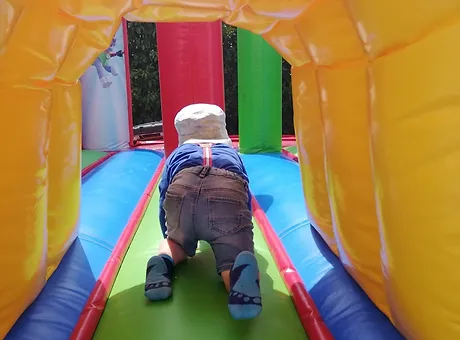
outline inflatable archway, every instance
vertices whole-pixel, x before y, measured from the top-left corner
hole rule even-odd
[[[63,229],[53,221],[61,211],[67,214],[58,218],[73,227],[78,219],[80,160],[81,97],[78,79],[101,51],[107,48],[122,19],[147,21],[222,21],[261,34],[292,66],[295,118],[304,191],[312,223],[373,301],[390,317],[401,332],[409,339],[458,338],[460,306],[457,290],[460,280],[454,269],[459,259],[458,244],[460,217],[457,208],[460,169],[458,95],[460,49],[456,43],[460,30],[458,0],[395,2],[397,1],[338,0],[273,2],[269,0],[255,2],[199,1],[130,2],[78,1],[69,0],[38,2],[3,0],[0,4],[0,97],[3,111],[0,133],[6,144],[3,149],[3,175],[0,179],[0,188],[4,196],[0,208],[3,224],[0,248],[3,254],[0,264],[10,279],[0,287],[0,319],[9,327],[35,297],[62,257],[64,247],[46,248],[46,236],[57,239],[48,244],[64,244],[71,239],[74,228]]]

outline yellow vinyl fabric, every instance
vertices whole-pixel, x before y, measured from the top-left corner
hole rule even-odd
[[[47,279],[51,276],[77,235],[78,220],[80,208],[81,149],[81,130],[82,126],[81,117],[81,93],[80,82],[70,85],[54,84],[52,89],[53,97],[51,112],[52,123],[50,137],[48,164],[49,187],[48,192],[48,221],[47,225],[48,235],[47,268]]]
[[[330,68],[319,68],[318,73],[318,81],[320,89],[326,93],[322,103],[322,113],[325,126],[326,162],[327,182],[333,220],[334,231],[338,246],[341,262],[379,308],[390,317],[385,293],[380,254],[380,238],[375,206],[374,190],[369,150],[370,146],[369,140],[368,93],[367,70],[368,62],[366,58],[357,61],[347,63],[346,67]],[[346,92],[343,88],[350,88]]]
[[[296,128],[305,196],[312,222],[335,252],[337,245],[342,262],[379,307],[390,313],[395,324],[408,339],[460,339],[460,299],[456,288],[460,286],[460,274],[455,269],[459,260],[460,212],[455,208],[459,200],[460,140],[459,127],[460,61],[460,2],[456,0],[371,1],[367,0],[293,0],[289,1],[169,0],[158,1],[96,0],[0,0],[0,100],[2,104],[0,133],[4,141],[0,189],[6,198],[0,204],[4,237],[0,239],[0,248],[6,255],[0,261],[0,270],[9,274],[0,284],[0,339],[39,292],[45,280],[47,267],[50,275],[72,238],[79,191],[74,168],[80,146],[74,137],[78,131],[71,128],[82,120],[77,80],[101,51],[107,48],[122,18],[144,21],[212,21],[220,19],[229,24],[248,29],[263,36],[293,67],[293,92]],[[55,213],[60,194],[59,184],[71,193],[62,204],[62,231],[49,215]],[[71,137],[61,145],[57,140],[61,138],[53,126],[69,129]],[[381,286],[377,252],[379,252],[385,290]]]
[[[47,235],[46,225],[48,184],[46,156],[50,130],[49,125],[49,112],[51,104],[51,92],[45,89],[7,88],[0,86],[0,96],[2,105],[9,110],[2,111],[3,122],[0,126],[0,133],[5,137],[5,146],[2,152],[2,170],[0,180],[0,191],[3,197],[0,201],[1,230],[0,245],[1,252],[0,261],[0,268],[3,274],[0,283],[0,340],[4,338],[9,329],[24,310],[36,297],[45,283]],[[24,118],[26,111],[29,116]]]
[[[299,31],[309,33],[305,35],[304,41],[313,62],[292,70],[292,80],[295,115],[295,123],[305,196],[312,223],[332,250],[339,255],[345,267],[379,308],[389,316],[388,307],[384,290],[380,256],[380,240],[375,207],[374,190],[371,169],[369,150],[368,84],[367,79],[368,58],[343,1],[324,0],[315,3],[299,22]]]
[[[460,132],[460,90],[458,83],[460,76],[460,46],[451,43],[460,36],[460,21],[431,33],[416,43],[374,62],[370,71],[373,87],[371,103],[371,132],[378,210],[383,241],[382,260],[392,315],[398,328],[410,339],[460,339],[460,296],[456,291],[460,284],[460,272],[455,269],[460,257],[459,239],[460,235],[460,212],[457,205],[460,200]]]
[[[329,199],[326,181],[325,164],[325,156],[324,133],[320,101],[320,94],[316,78],[316,69],[313,63],[309,63],[297,68],[292,68],[292,75],[295,131],[297,138],[299,163],[302,173],[302,182],[304,194],[307,206],[308,215],[311,223],[320,234],[324,240],[334,253],[338,255],[336,240],[333,229]]]

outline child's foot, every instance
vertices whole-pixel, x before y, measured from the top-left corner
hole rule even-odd
[[[172,293],[172,287],[171,282],[173,273],[173,269],[174,265],[173,260],[170,256],[166,255],[158,255],[150,258],[147,265],[146,279],[145,288],[145,292],[144,294],[146,298],[152,301],[162,300],[166,299],[170,297]]]
[[[231,289],[229,294],[228,305],[230,313],[234,319],[247,319],[254,318],[260,314],[262,307],[259,280],[259,272],[257,262],[255,256],[250,252],[244,251],[238,255],[236,259],[230,274],[230,285]]]

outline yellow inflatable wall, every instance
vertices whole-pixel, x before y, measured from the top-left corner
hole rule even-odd
[[[381,246],[375,204],[374,192],[369,151],[368,87],[367,78],[367,72],[368,60],[364,59],[349,63],[346,68],[319,68],[317,80],[321,89],[327,92],[327,101],[322,101],[322,114],[326,128],[326,162],[327,180],[334,226],[334,230],[338,245],[341,261],[349,272],[367,293],[376,305],[386,314],[390,317],[384,286],[380,255]],[[349,86],[350,91],[342,91]]]
[[[302,173],[302,182],[309,218],[311,222],[331,249],[332,249],[337,256],[338,252],[333,229],[324,166],[325,149],[324,148],[324,132],[320,106],[319,91],[316,80],[316,70],[313,64],[309,63],[302,67],[292,69],[293,95],[293,100],[295,104],[294,118],[295,132],[298,139],[299,151],[299,162]]]
[[[1,229],[0,246],[1,251],[0,262],[1,277],[0,284],[0,339],[4,339],[6,333],[23,311],[36,297],[45,283],[47,234],[46,228],[47,194],[48,187],[46,150],[49,139],[49,113],[51,101],[51,92],[45,89],[7,88],[2,84],[0,88],[0,100],[3,106],[0,132],[5,140],[5,147],[2,151],[2,170],[0,180],[0,191],[2,195],[0,202]]]
[[[49,278],[76,237],[80,207],[81,150],[81,131],[82,127],[81,102],[81,90],[79,82],[71,85],[54,84],[52,90],[53,95],[52,99],[51,117],[52,121],[50,139],[48,165],[49,186],[48,195],[48,221],[47,225],[48,235],[47,270],[46,277]]]
[[[78,79],[99,53],[107,47],[122,18],[150,21],[211,21],[219,19],[262,35],[293,65],[293,84],[296,128],[305,196],[313,223],[340,257],[345,266],[382,310],[390,314],[396,325],[408,339],[460,339],[460,297],[457,293],[460,278],[455,269],[460,259],[460,214],[457,209],[460,183],[460,105],[460,46],[460,2],[456,0],[408,0],[404,1],[334,0],[249,1],[207,0],[164,0],[160,7],[158,1],[98,0],[46,0],[40,1],[0,0],[0,97],[2,105],[3,172],[0,178],[0,189],[6,199],[0,203],[4,237],[0,238],[1,252],[0,269],[10,276],[0,282],[0,295],[10,297],[0,300],[0,339],[40,291],[46,276],[52,272],[73,236],[79,190],[76,167],[80,148],[78,138],[81,115]],[[58,131],[59,126],[72,132],[68,141]],[[63,211],[53,218],[60,200]]]
[[[374,62],[370,69],[373,86],[371,110],[372,143],[379,216],[384,243],[382,259],[392,313],[397,326],[412,339],[460,339],[460,273],[455,269],[460,259],[460,212],[457,205],[460,200],[460,87],[460,46],[452,43],[460,37],[460,20],[453,20],[452,13],[459,13],[460,3],[456,2],[457,7],[444,14],[449,20],[428,35],[424,26],[408,27],[420,41]],[[433,12],[426,12],[427,19],[437,13]]]
[[[334,252],[338,252],[343,264],[379,308],[390,317],[383,282],[380,255],[380,239],[377,221],[369,152],[369,134],[367,69],[369,60],[344,2],[332,0],[322,0],[311,7],[300,20],[305,21],[306,45],[313,63],[293,69],[293,89],[295,94],[299,86],[296,79],[309,80],[308,88],[313,91],[318,103],[309,100],[310,105],[299,108],[302,99],[294,100],[296,115],[296,129],[303,134],[297,133],[299,144],[299,156],[304,179],[309,177],[303,164],[322,151],[321,157],[317,157],[316,172],[321,174],[313,181],[316,186],[321,183],[323,196],[309,195],[310,191],[304,188],[309,211],[313,211],[311,202],[327,196],[324,202],[324,212],[330,209],[329,215],[322,215],[333,219],[327,224],[313,223],[322,235],[327,235],[326,241]],[[316,134],[323,133],[324,143],[320,146],[317,140],[310,144],[312,134],[304,129],[319,120],[322,124],[314,128]],[[314,188],[310,182],[304,180],[304,186]],[[333,241],[329,241],[332,234]],[[304,74],[299,77],[297,73]]]

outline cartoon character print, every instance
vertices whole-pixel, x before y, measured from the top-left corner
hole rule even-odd
[[[95,67],[98,74],[98,77],[103,88],[107,88],[111,86],[112,82],[110,78],[110,75],[114,76],[118,76],[118,74],[115,67],[110,64],[110,59],[114,57],[123,57],[124,53],[124,50],[113,51],[116,44],[116,38],[114,37],[108,49],[101,53],[91,65]]]

